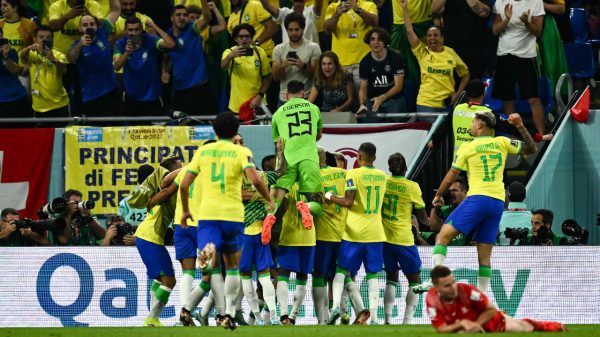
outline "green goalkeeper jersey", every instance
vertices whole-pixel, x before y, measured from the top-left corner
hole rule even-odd
[[[273,139],[275,143],[281,136],[285,143],[284,155],[288,165],[293,165],[304,160],[309,160],[319,163],[317,151],[317,135],[319,130],[322,129],[322,121],[319,108],[305,99],[299,98],[292,98],[277,110],[272,119],[272,129]]]

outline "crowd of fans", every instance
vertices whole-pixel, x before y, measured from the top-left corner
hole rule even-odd
[[[275,0],[178,0],[174,1],[110,0],[45,0],[40,2],[16,0],[1,0],[0,42],[3,61],[0,65],[0,117],[115,116],[165,116],[173,110],[193,115],[211,115],[226,109],[240,114],[241,119],[253,119],[254,113],[268,107],[272,112],[285,101],[285,85],[293,79],[304,83],[308,98],[324,111],[352,111],[358,113],[361,121],[380,121],[372,114],[411,111],[431,112],[444,111],[455,102],[470,80],[488,76],[494,79],[493,97],[504,101],[504,112],[514,112],[515,84],[519,84],[521,98],[530,102],[536,132],[545,134],[545,122],[537,85],[539,76],[547,77],[553,87],[561,73],[568,72],[562,43],[572,40],[568,18],[568,5],[562,0],[533,0],[529,1],[487,0],[350,0],[334,2],[319,0],[294,0],[289,8]],[[588,12],[592,34],[597,28],[599,5],[593,1],[582,1]],[[416,92],[416,107],[411,96]]]

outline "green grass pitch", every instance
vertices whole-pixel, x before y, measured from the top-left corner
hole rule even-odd
[[[429,325],[414,325],[408,326],[393,325],[389,326],[302,326],[290,327],[286,326],[270,327],[239,327],[233,332],[222,328],[210,327],[198,327],[194,328],[184,327],[138,328],[92,328],[88,327],[80,328],[4,328],[0,329],[0,337],[8,336],[39,337],[43,336],[56,337],[138,337],[193,337],[203,336],[218,337],[224,336],[247,337],[262,337],[266,336],[277,337],[310,337],[314,336],[341,337],[393,337],[404,336],[417,337],[440,336]],[[547,333],[548,337],[570,336],[585,337],[595,337],[599,336],[600,325],[568,325],[569,331],[558,333]],[[506,336],[514,337],[525,336],[540,336],[540,333],[511,333]]]

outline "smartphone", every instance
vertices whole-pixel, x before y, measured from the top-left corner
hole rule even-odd
[[[50,40],[43,40],[42,45],[43,49],[46,50],[51,50],[52,48],[52,41]]]
[[[1,38],[0,41],[0,46],[3,46],[9,44],[9,40],[5,38]]]
[[[141,46],[141,35],[135,34],[137,35],[130,35],[129,38],[132,43],[135,49]]]
[[[92,28],[90,27],[86,29],[85,34],[89,36],[93,40],[95,37],[95,33],[96,31]]]
[[[84,7],[85,3],[85,0],[76,0],[76,6],[83,7]]]
[[[297,56],[297,52],[295,51],[289,51],[287,55],[287,58],[290,59],[295,59],[299,58]]]
[[[254,52],[254,49],[251,47],[247,47],[245,48],[244,49],[244,56],[253,56]]]

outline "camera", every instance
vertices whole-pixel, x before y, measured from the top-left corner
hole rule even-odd
[[[585,245],[588,243],[589,233],[588,229],[583,229],[575,220],[571,219],[566,219],[561,226],[562,233],[568,236],[572,237],[568,242],[569,245]]]
[[[92,28],[90,27],[86,29],[85,34],[89,36],[92,40],[96,37],[95,36],[96,31]]]
[[[51,219],[42,220],[36,221],[26,218],[21,220],[17,220],[13,222],[16,225],[17,229],[26,228],[31,228],[31,230],[37,232],[50,230],[51,231],[63,231],[66,227],[66,222],[63,218]]]
[[[129,235],[133,234],[133,227],[131,224],[127,223],[120,223],[122,224],[117,224],[115,225],[117,229],[117,237],[122,239],[125,235]]]
[[[81,201],[77,203],[77,208],[78,206],[79,211],[88,210],[90,210],[94,208],[95,206],[95,202],[90,200],[86,200],[88,201]]]
[[[42,219],[47,219],[54,214],[61,214],[66,210],[67,206],[67,201],[62,198],[55,198],[50,202],[43,206],[38,210],[38,216]]]
[[[552,241],[553,237],[553,233],[552,232],[549,228],[545,226],[541,226],[537,231],[536,235],[533,237],[532,244],[535,245],[541,245],[545,244],[549,241]]]
[[[515,244],[517,240],[519,241],[519,245],[521,245],[526,242],[529,233],[529,229],[527,228],[506,228],[505,232],[504,233],[505,237],[509,238],[510,240],[510,244],[511,246],[515,245]]]

